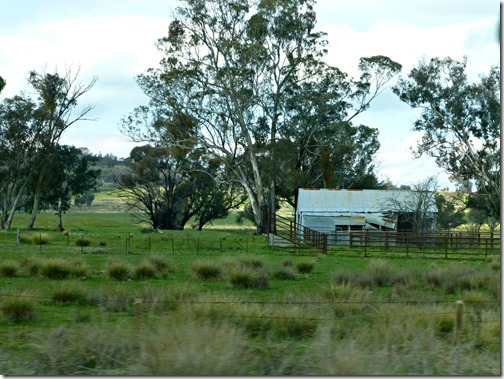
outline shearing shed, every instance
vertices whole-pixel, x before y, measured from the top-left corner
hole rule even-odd
[[[435,230],[437,211],[433,193],[428,191],[420,192],[409,190],[369,190],[299,189],[296,213],[296,224],[330,235],[330,243],[348,243],[349,233],[353,231],[415,231],[420,227],[425,231],[431,231]]]

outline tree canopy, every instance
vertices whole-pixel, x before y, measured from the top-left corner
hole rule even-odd
[[[325,33],[315,31],[316,17],[312,0],[275,0],[263,1],[241,0],[184,1],[176,10],[166,36],[158,40],[158,48],[165,54],[158,69],[152,68],[138,78],[139,85],[150,98],[149,106],[169,114],[185,113],[196,121],[193,136],[201,147],[224,163],[229,174],[240,183],[248,197],[259,233],[266,230],[268,212],[274,209],[278,200],[277,191],[283,175],[279,163],[285,159],[298,159],[299,163],[289,164],[296,170],[325,150],[331,150],[338,144],[352,146],[363,129],[356,133],[350,130],[352,118],[366,110],[387,83],[402,67],[384,56],[362,58],[359,65],[362,75],[355,81],[339,70],[324,63],[322,59],[326,52]],[[125,133],[135,140],[147,140],[153,136],[139,131],[142,126],[153,127],[136,118],[125,123]],[[293,155],[286,155],[283,147],[290,144],[297,152]],[[376,149],[376,143],[371,143],[366,160]],[[329,161],[334,162],[338,154],[331,151]],[[305,170],[305,174],[320,178],[320,170],[313,174]],[[305,112],[311,101],[318,108]],[[299,125],[306,131],[300,136]],[[315,166],[321,170],[323,165],[318,162]],[[291,190],[286,196],[291,197],[295,195]],[[287,175],[297,175],[291,171]]]
[[[478,82],[470,83],[466,71],[466,59],[459,61],[448,58],[434,58],[428,61],[421,60],[418,65],[412,69],[407,78],[402,78],[393,90],[401,100],[412,107],[421,109],[420,117],[414,122],[413,129],[424,133],[414,152],[417,157],[425,154],[435,158],[438,166],[444,169],[455,179],[461,182],[474,181],[478,190],[485,194],[493,213],[498,218],[500,212],[500,69],[494,65],[487,75],[481,75]]]

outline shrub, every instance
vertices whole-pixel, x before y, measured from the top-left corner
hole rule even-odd
[[[127,280],[131,278],[131,266],[127,262],[116,260],[112,260],[114,261],[109,261],[107,267],[106,272],[109,279],[121,281]]]
[[[76,278],[84,278],[88,276],[89,276],[89,268],[88,266],[83,260],[79,259],[74,259],[68,263],[70,268],[71,273],[71,277]]]
[[[239,261],[242,266],[250,268],[256,270],[260,269],[264,267],[264,263],[262,259],[258,257],[241,257]]]
[[[133,268],[133,277],[136,279],[142,280],[152,278],[156,276],[156,267],[152,264],[148,262],[141,262]]]
[[[100,241],[99,244],[100,247],[104,247],[108,244],[104,241]]]
[[[26,321],[34,321],[37,316],[35,302],[30,298],[26,295],[21,295],[17,297],[9,298],[2,303],[0,307],[2,313],[8,320],[16,323]]]
[[[368,266],[366,272],[365,276],[369,279],[373,286],[377,286],[381,287],[393,283],[394,272],[392,268],[386,261],[378,259],[371,261]]]
[[[39,233],[40,234],[35,234],[32,238],[33,244],[38,245],[45,245],[49,243],[49,237],[47,234]]]
[[[273,277],[274,277],[281,280],[295,280],[295,274],[291,269],[286,267],[276,269],[273,273]]]
[[[348,271],[341,269],[336,269],[332,274],[332,283],[335,285],[342,285],[351,284],[355,278],[356,274],[353,274]]]
[[[213,280],[220,279],[222,274],[221,268],[215,262],[206,260],[198,260],[191,262],[191,270],[194,276],[199,279],[204,280]]]
[[[85,247],[90,246],[91,243],[89,239],[83,238],[78,238],[76,241],[76,245],[78,246]]]
[[[160,274],[165,274],[168,272],[172,272],[176,271],[173,262],[166,260],[164,257],[160,256],[151,256],[147,258],[147,262],[153,265]]]
[[[18,273],[19,267],[18,262],[8,260],[1,263],[0,264],[0,277],[10,278],[15,277],[16,277]]]
[[[291,267],[293,265],[292,260],[288,259],[287,259],[283,261],[282,264],[285,267]]]
[[[81,286],[79,286],[74,283],[69,283],[67,282],[56,287],[52,292],[51,298],[54,302],[59,303],[77,303],[81,302],[85,299],[85,295]]]
[[[315,264],[315,262],[311,261],[301,261],[296,264],[296,268],[299,273],[306,274],[313,272]]]
[[[267,274],[263,271],[259,271],[248,268],[241,267],[243,268],[232,270],[228,273],[228,279],[231,286],[235,288],[250,289],[254,288],[257,289],[261,289],[268,288],[268,278]]]
[[[55,280],[61,280],[66,279],[70,277],[72,272],[71,268],[67,261],[60,259],[49,259],[42,262],[39,271],[40,275],[48,279]]]

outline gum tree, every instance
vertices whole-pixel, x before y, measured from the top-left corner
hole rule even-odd
[[[150,99],[150,105],[163,104],[169,109],[187,112],[198,122],[196,137],[206,151],[222,161],[234,180],[238,181],[247,195],[253,214],[258,234],[266,231],[268,213],[275,209],[277,184],[280,173],[276,165],[279,160],[275,146],[280,139],[292,137],[288,130],[296,126],[291,120],[295,112],[289,103],[295,95],[294,90],[307,83],[331,76],[334,70],[322,62],[327,44],[324,33],[315,31],[316,17],[312,0],[211,0],[186,0],[176,11],[166,36],[159,40],[158,48],[165,54],[158,69],[150,69],[137,80]],[[347,78],[339,89],[330,88],[340,94],[347,107],[355,107],[355,115],[365,110],[373,98],[378,94],[384,79],[399,70],[401,66],[385,57],[372,57],[361,61],[362,76],[356,82]],[[126,133],[135,140],[142,140],[140,133],[130,129]],[[344,120],[350,121],[351,113]],[[269,173],[263,168],[269,166]]]
[[[422,138],[413,152],[416,158],[424,154],[435,158],[437,164],[458,181],[465,182],[470,181],[475,183],[479,191],[484,194],[495,218],[500,217],[500,72],[498,66],[493,66],[487,75],[481,75],[478,81],[473,83],[469,82],[466,72],[466,59],[459,61],[448,58],[434,58],[429,61],[420,61],[416,68],[412,69],[407,78],[402,78],[393,90],[403,102],[421,110],[420,118],[414,122],[413,130],[423,132]]]

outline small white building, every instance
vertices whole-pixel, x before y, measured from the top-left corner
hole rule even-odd
[[[417,207],[420,200],[419,194],[409,190],[346,190],[324,189],[299,189],[296,217],[296,224],[330,235],[329,239],[331,243],[348,243],[349,232],[364,230],[385,231],[412,230],[411,218],[407,216]],[[426,199],[427,204],[423,204],[422,209],[426,213],[430,229],[435,229],[435,220],[438,212],[432,192],[420,199]]]

